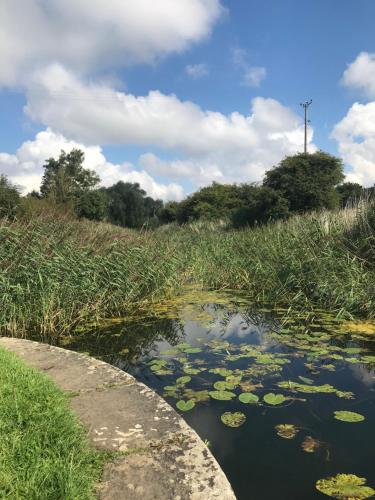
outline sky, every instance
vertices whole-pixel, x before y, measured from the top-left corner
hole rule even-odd
[[[85,152],[85,167],[96,171],[105,187],[118,181],[137,182],[151,196],[165,200],[180,200],[190,193],[215,181],[223,183],[261,182],[265,172],[286,156],[303,151],[303,110],[299,103],[311,99],[308,150],[312,152],[320,149],[343,158],[347,180],[369,186],[375,184],[375,37],[373,27],[375,4],[372,0],[145,0],[0,0],[0,173],[4,174],[25,193],[39,188],[45,160],[78,147]]]

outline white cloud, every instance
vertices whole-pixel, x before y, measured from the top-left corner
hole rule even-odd
[[[339,152],[343,159],[351,168],[347,175],[347,180],[353,182],[358,182],[366,187],[375,184],[375,100],[365,104],[355,103],[351,106],[344,118],[335,125],[331,135],[338,143]],[[375,99],[375,55],[367,52],[362,52],[358,56],[348,67],[345,71],[341,80],[342,84],[349,87],[361,89],[371,98]]]
[[[126,182],[139,183],[144,190],[152,197],[167,200],[181,200],[184,195],[183,187],[175,183],[163,184],[156,182],[151,175],[144,170],[139,171],[130,163],[115,164],[108,162],[99,146],[85,146],[79,143],[67,139],[63,136],[48,129],[37,134],[35,140],[25,142],[14,155],[0,152],[0,172],[7,175],[12,182],[21,187],[24,194],[34,189],[39,189],[43,172],[43,165],[48,158],[52,157],[57,158],[62,149],[68,152],[75,148],[81,149],[85,154],[84,167],[95,170],[99,175],[104,186],[109,186],[120,180]]]
[[[354,88],[358,88],[365,92],[366,95],[371,98],[375,98],[375,53],[362,52],[357,57],[354,62],[351,63],[345,71],[341,80],[341,83],[345,86]]]
[[[302,145],[303,141],[300,119],[290,110],[273,99],[255,98],[252,102],[252,113],[247,116],[234,112],[228,115],[212,111],[204,111],[197,105],[188,101],[181,101],[174,95],[166,95],[154,90],[145,96],[136,96],[127,93],[117,92],[108,86],[83,82],[59,65],[53,65],[30,82],[26,111],[34,120],[38,120],[69,138],[86,144],[133,144],[159,147],[169,150],[177,150],[185,154],[195,156],[215,154],[230,154],[234,156],[249,155],[266,144],[272,150],[276,148],[280,154],[296,150]]]
[[[213,27],[223,10],[219,0],[107,0],[6,0],[0,0],[0,85],[22,85],[30,72],[54,62],[58,62],[80,73],[136,63],[150,63],[167,54],[185,51],[192,43],[198,42],[209,35]]]
[[[371,102],[367,104],[354,103],[349,110],[347,114],[333,129],[332,136],[338,143],[339,152],[345,163],[351,166],[351,171],[347,175],[347,181],[358,182],[365,186],[369,186],[375,183],[375,102]]]
[[[248,63],[248,56],[247,51],[239,47],[235,47],[237,48],[232,49],[232,59],[234,64],[242,73],[241,84],[246,86],[255,87],[259,87],[261,83],[267,76],[267,71],[265,67],[259,66],[253,66]]]
[[[266,77],[267,71],[266,73],[266,68],[262,67],[250,67],[246,69],[246,70],[243,77],[243,81],[242,81],[244,85],[252,87],[259,87],[261,83]]]
[[[252,101],[251,114],[245,115],[235,112],[228,115],[212,111],[206,111],[190,101],[181,101],[174,95],[165,95],[155,90],[144,96],[135,96],[128,93],[118,92],[103,84],[85,83],[60,65],[52,65],[29,82],[27,112],[32,118],[61,133],[69,139],[85,144],[134,144],[148,148],[156,146],[177,155],[177,160],[167,163],[162,160],[150,162],[150,158],[141,158],[150,173],[177,179],[185,178],[192,181],[196,187],[214,180],[225,182],[239,182],[260,180],[264,170],[275,164],[284,156],[303,150],[303,129],[300,118],[276,100],[257,97]],[[316,147],[310,143],[310,151]],[[308,142],[312,140],[311,129]]]
[[[209,71],[207,65],[203,63],[199,63],[201,64],[194,64],[188,65],[185,67],[185,71],[187,75],[194,79],[199,79],[204,77],[208,75]]]

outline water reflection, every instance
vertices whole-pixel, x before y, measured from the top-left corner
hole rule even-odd
[[[375,482],[374,472],[375,402],[374,385],[375,347],[372,336],[357,326],[352,331],[325,313],[308,312],[286,317],[285,310],[260,310],[231,295],[222,294],[211,296],[206,301],[199,295],[162,305],[144,316],[120,323],[116,322],[75,337],[70,343],[69,348],[87,352],[130,372],[161,394],[175,407],[178,401],[195,403],[183,416],[197,432],[211,443],[212,450],[227,474],[239,499],[256,498],[264,500],[279,498],[288,500],[323,498],[314,486],[318,479],[344,472],[365,476],[373,487]],[[225,427],[220,417],[226,412],[240,412],[247,419],[240,428]],[[363,422],[355,424],[336,421],[333,413],[338,410],[356,412],[366,417]],[[282,439],[274,428],[281,424],[295,425],[298,431],[294,439]],[[244,392],[257,396],[248,404],[244,404],[238,397]],[[312,451],[306,443],[319,442],[320,446]]]

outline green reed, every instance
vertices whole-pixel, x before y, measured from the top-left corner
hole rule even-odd
[[[50,339],[70,332],[79,322],[98,321],[103,317],[125,315],[132,309],[177,293],[186,283],[194,283],[203,287],[215,289],[231,288],[246,291],[253,300],[287,304],[299,307],[323,307],[340,313],[375,317],[375,263],[369,256],[373,255],[374,233],[368,207],[362,204],[358,208],[296,216],[287,221],[239,231],[228,229],[224,224],[201,222],[181,227],[173,225],[162,227],[154,231],[130,231],[106,224],[72,220],[67,216],[39,216],[27,221],[0,221],[0,332],[20,336],[33,336]]]

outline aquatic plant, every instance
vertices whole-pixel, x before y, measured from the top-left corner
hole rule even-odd
[[[279,405],[285,402],[288,398],[281,394],[267,393],[263,398],[263,399],[267,404],[274,405]]]
[[[186,412],[184,411],[189,411],[193,409],[195,405],[195,401],[193,400],[183,401],[185,400],[181,400],[176,403],[176,407],[180,410]]]
[[[336,476],[325,479],[318,480],[316,484],[317,490],[326,495],[337,499],[348,500],[360,500],[369,498],[375,494],[375,489],[365,485],[367,480],[352,474],[337,474]]]
[[[244,424],[246,420],[246,416],[243,413],[239,412],[225,412],[225,413],[221,415],[221,421],[226,425],[230,427],[235,428],[239,427]]]
[[[334,418],[345,422],[352,422],[350,423],[356,422],[360,422],[366,419],[365,418],[364,416],[358,413],[349,411],[335,411],[334,414]]]
[[[291,424],[279,424],[275,426],[276,432],[277,430],[277,435],[285,439],[293,439],[299,431],[299,430],[295,425]]]

